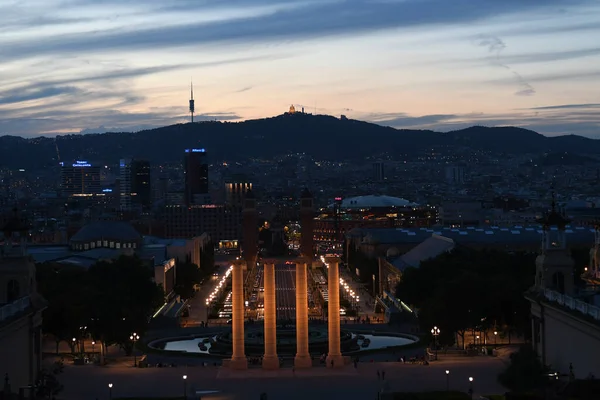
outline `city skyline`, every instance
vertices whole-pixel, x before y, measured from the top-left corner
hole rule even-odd
[[[600,31],[597,23],[600,6],[589,0],[505,1],[484,0],[479,2],[430,0],[283,1],[269,0],[196,1],[180,0],[167,5],[157,0],[123,2],[80,0],[12,1],[0,7],[6,22],[0,22],[0,133],[31,137],[42,134],[136,130],[189,121],[188,103],[190,78],[194,81],[196,120],[238,121],[281,114],[292,104],[312,112],[356,118],[399,128],[425,128],[444,131],[472,125],[516,125],[550,135],[571,133],[597,138],[600,125],[598,92],[600,72],[593,67],[600,62],[600,49],[594,41]]]

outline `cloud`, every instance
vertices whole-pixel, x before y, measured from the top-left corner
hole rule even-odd
[[[535,0],[524,2],[520,0],[479,0],[476,5],[470,0],[457,0],[450,2],[443,0],[388,2],[375,3],[365,0],[302,2],[249,1],[245,4],[257,6],[290,4],[294,7],[280,7],[274,11],[243,18],[135,29],[99,30],[93,35],[84,32],[56,35],[50,35],[28,39],[5,41],[1,43],[0,56],[3,60],[9,60],[49,54],[80,54],[90,52],[117,50],[159,49],[177,46],[186,46],[220,42],[251,42],[277,40],[306,40],[330,35],[357,34],[362,32],[393,28],[406,28],[436,24],[460,24],[483,20],[490,17],[545,8],[560,5],[575,5],[585,0]],[[215,6],[216,2],[194,2],[185,1],[192,11]],[[147,3],[138,1],[132,4],[139,6]],[[154,0],[151,4],[157,5],[161,3]]]
[[[486,47],[488,51],[495,54],[495,57],[491,60],[492,64],[503,68],[509,71],[514,77],[513,81],[517,83],[518,89],[515,93],[516,96],[531,96],[536,94],[535,88],[522,77],[522,75],[509,66],[501,55],[502,51],[507,47],[503,40],[496,36],[480,34],[475,38],[477,46]]]
[[[561,105],[545,106],[529,108],[529,110],[552,110],[575,109],[581,109],[596,108],[600,108],[600,103],[588,103],[584,104],[571,104]]]
[[[70,86],[61,87],[57,86],[47,86],[49,87],[37,88],[31,87],[25,90],[16,89],[0,92],[0,105],[19,103],[35,100],[45,99],[65,95],[81,94],[82,90],[76,87]]]
[[[235,91],[235,93],[240,93],[248,91],[254,88],[252,87],[254,86],[249,86],[245,87],[241,89]]]

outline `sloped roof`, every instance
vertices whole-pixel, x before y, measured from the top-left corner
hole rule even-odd
[[[367,195],[365,196],[361,196],[346,198],[342,200],[341,208],[344,209],[377,208],[402,207],[416,206],[418,204],[410,202],[406,199],[383,195]]]
[[[439,235],[433,234],[427,239],[405,254],[400,257],[403,263],[412,267],[419,267],[421,262],[438,256],[453,249],[456,243],[451,239]]]
[[[99,221],[83,226],[71,239],[71,241],[80,242],[88,242],[105,239],[110,239],[120,241],[141,241],[141,236],[129,223],[118,221]]]

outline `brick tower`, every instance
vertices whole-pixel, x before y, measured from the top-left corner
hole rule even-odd
[[[307,258],[312,262],[314,255],[313,235],[314,225],[314,211],[313,196],[306,187],[302,192],[300,197],[300,215],[301,233],[300,252],[302,256]]]
[[[246,268],[253,269],[257,261],[258,237],[258,214],[256,206],[256,199],[252,191],[250,190],[245,194],[244,205],[242,212],[243,235],[242,248],[243,257],[246,262]]]

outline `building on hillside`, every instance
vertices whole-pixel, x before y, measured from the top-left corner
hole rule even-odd
[[[122,159],[120,162],[120,178],[119,182],[120,188],[120,208],[124,211],[129,211],[136,207],[141,207],[148,210],[152,203],[152,198],[150,170],[151,170],[149,161],[144,160]]]
[[[476,227],[482,225],[485,218],[482,202],[476,201],[470,202],[444,202],[439,208],[439,220],[442,225],[448,227],[459,227],[474,226]]]
[[[230,176],[225,179],[225,203],[231,206],[240,208],[243,207],[245,197],[248,191],[252,190],[252,184],[246,176],[242,174],[235,174]]]
[[[31,388],[37,383],[42,364],[41,338],[42,313],[46,306],[46,302],[37,294],[35,266],[27,252],[26,243],[28,232],[28,225],[15,213],[15,218],[4,225],[4,241],[0,258],[0,374],[4,379],[4,386],[6,390],[15,394],[19,392],[19,388]],[[4,393],[6,399],[10,393]],[[26,392],[27,397],[31,393]]]
[[[184,176],[185,188],[184,197],[186,205],[201,204],[210,204],[209,187],[209,175],[207,154],[204,148],[191,148],[185,149],[184,162],[184,168],[185,178]]]
[[[600,353],[600,295],[596,285],[578,289],[575,285],[574,263],[567,245],[568,239],[567,228],[570,221],[557,211],[553,200],[551,212],[539,220],[543,224],[542,237],[542,250],[536,261],[536,270],[535,285],[524,295],[531,303],[532,333],[532,344],[543,364],[549,366],[560,374],[567,374],[572,378],[586,379],[592,376],[600,377],[600,363],[597,358]]]

